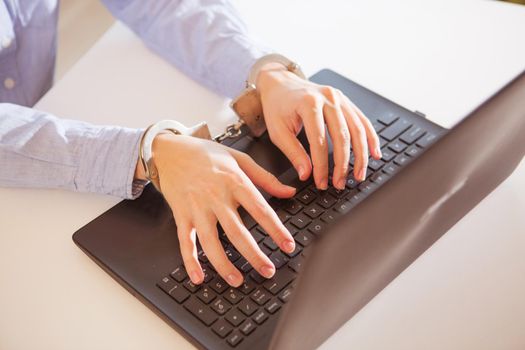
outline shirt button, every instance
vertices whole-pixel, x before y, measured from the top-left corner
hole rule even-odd
[[[6,78],[4,81],[4,87],[9,90],[13,89],[15,85],[15,80],[14,80],[11,78]]]
[[[1,42],[1,44],[2,48],[6,49],[10,46],[12,42],[12,38],[6,37],[4,37]]]

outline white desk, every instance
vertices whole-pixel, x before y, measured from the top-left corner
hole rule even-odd
[[[525,47],[522,35],[525,31],[525,8],[493,2],[455,1],[451,2],[393,1],[362,2],[338,1],[286,1],[238,2],[239,9],[250,24],[254,34],[276,49],[298,60],[309,74],[328,66],[407,107],[425,112],[436,122],[448,127],[525,67]],[[525,216],[525,166],[523,162],[515,173],[416,261],[323,345],[325,349],[525,349]],[[189,349],[193,347],[115,282],[76,247],[71,240],[72,233],[118,201],[111,197],[46,190],[0,189],[0,349]],[[227,102],[193,83],[151,53],[122,25],[116,24],[93,48],[43,99],[37,107],[60,115],[95,122],[140,127],[164,117],[176,118],[184,122],[208,119],[215,133],[234,117],[227,107]]]

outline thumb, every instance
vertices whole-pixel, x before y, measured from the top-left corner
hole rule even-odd
[[[257,164],[250,156],[242,152],[231,149],[230,152],[237,162],[239,166],[256,186],[260,187],[265,191],[271,195],[280,198],[288,198],[293,196],[296,192],[295,188],[282,183],[271,173]]]

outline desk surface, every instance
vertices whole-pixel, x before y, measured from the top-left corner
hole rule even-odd
[[[440,1],[433,3],[415,1],[343,2],[334,0],[320,1],[286,1],[272,0],[258,3],[235,1],[256,36],[279,51],[297,59],[309,74],[328,66],[405,106],[425,112],[437,123],[449,127],[525,67],[525,49],[521,33],[525,33],[525,8],[496,2]],[[525,345],[525,257],[525,166],[523,162],[516,172],[447,233],[323,345],[323,349],[523,349]],[[71,242],[71,233],[119,201],[111,197],[46,190],[0,189],[0,349],[147,349],[192,349],[191,345],[116,283]],[[140,127],[169,116],[188,123],[208,119],[214,134],[234,118],[225,101],[189,80],[150,52],[122,25],[116,24],[94,47],[42,100],[37,107],[67,117],[101,123]]]

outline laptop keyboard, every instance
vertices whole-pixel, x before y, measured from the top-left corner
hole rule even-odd
[[[257,332],[257,328],[277,315],[292,294],[295,279],[302,265],[306,249],[315,238],[323,233],[327,225],[348,212],[390,178],[437,139],[437,135],[426,131],[421,126],[413,126],[408,120],[391,116],[386,116],[374,121],[373,125],[380,137],[383,158],[379,161],[370,158],[366,181],[358,183],[352,175],[348,177],[345,190],[341,190],[331,187],[325,191],[319,191],[311,180],[304,182],[297,180],[291,185],[297,187],[297,193],[293,198],[284,200],[272,198],[269,202],[297,242],[295,251],[289,254],[282,252],[264,230],[248,214],[242,219],[261,249],[274,264],[277,270],[275,275],[271,280],[260,276],[229,242],[224,232],[220,231],[220,237],[227,255],[237,268],[245,274],[245,282],[238,288],[232,288],[216,273],[203,251],[199,249],[199,258],[205,275],[204,282],[200,285],[194,285],[188,277],[183,265],[177,267],[156,284],[176,302],[180,304],[213,332],[219,341],[224,341],[232,347],[236,347],[246,338]],[[353,155],[350,160],[351,169],[354,164]]]

